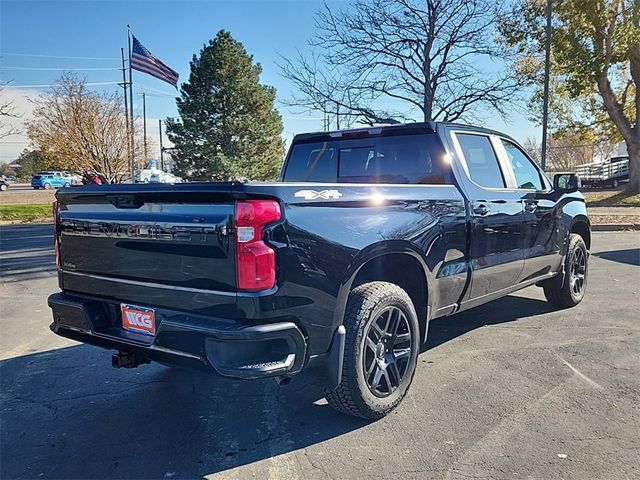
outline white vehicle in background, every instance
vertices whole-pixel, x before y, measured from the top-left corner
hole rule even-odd
[[[67,180],[70,185],[81,185],[83,184],[82,180],[82,176],[72,173],[66,172],[62,172],[63,177]]]
[[[172,174],[165,172],[157,167],[157,160],[150,160],[147,167],[144,169],[139,171],[135,181],[138,183],[182,183],[183,179]]]
[[[174,175],[173,174],[161,171],[153,172],[149,177],[149,183],[183,183],[183,179]]]
[[[620,182],[629,178],[629,157],[625,155],[612,157],[602,162],[595,162],[577,166],[576,173],[580,178],[583,186],[596,186],[600,187],[609,186],[617,188]]]

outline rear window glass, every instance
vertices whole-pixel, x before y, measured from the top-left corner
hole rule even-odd
[[[483,135],[469,134],[456,134],[458,141],[462,149],[463,153],[471,179],[479,185],[484,187],[493,188],[504,188],[505,184],[500,167],[492,146],[488,137]]]
[[[319,143],[299,144],[293,146],[290,155],[285,175],[285,181],[308,182],[317,182],[332,183],[336,181],[337,161],[337,149],[335,145],[330,145],[330,142]]]
[[[369,138],[365,139],[341,140],[293,145],[284,177],[284,181],[315,182],[426,184],[447,184],[447,168],[443,156],[444,152],[436,136],[432,134],[420,134]]]

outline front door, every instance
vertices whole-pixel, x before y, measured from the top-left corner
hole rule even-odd
[[[557,196],[552,195],[550,183],[521,148],[507,139],[501,138],[500,143],[506,160],[511,168],[512,179],[522,202],[524,211],[524,223],[523,236],[524,266],[519,281],[526,281],[557,270],[562,259],[561,254],[561,246],[565,234],[564,230],[557,228],[562,221],[558,207]]]

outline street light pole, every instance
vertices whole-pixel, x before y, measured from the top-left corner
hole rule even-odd
[[[144,152],[144,156],[145,166],[148,161],[147,135],[146,120],[146,92],[142,92],[143,108],[143,138]]]
[[[163,172],[164,170],[164,152],[162,136],[162,120],[160,119],[158,120],[159,124],[159,134],[160,154],[160,168]]]
[[[547,0],[546,9],[546,28],[545,51],[545,67],[544,76],[543,99],[542,139],[541,167],[544,171],[546,168],[547,150],[548,144],[547,140],[548,132],[549,88],[550,66],[551,43],[552,27],[552,0]]]

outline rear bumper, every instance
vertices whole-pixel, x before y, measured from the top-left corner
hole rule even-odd
[[[212,369],[223,376],[246,379],[295,374],[303,368],[306,359],[307,341],[299,329],[293,322],[281,322],[262,325],[240,325],[229,320],[186,314],[165,309],[156,309],[157,332],[155,336],[132,332],[122,329],[118,303],[62,293],[49,296],[48,303],[53,312],[53,322],[50,327],[56,334],[82,342],[120,351],[129,352],[150,360]]]

